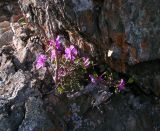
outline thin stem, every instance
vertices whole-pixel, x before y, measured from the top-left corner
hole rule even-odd
[[[51,20],[53,19],[50,18],[49,7],[49,2],[46,2],[46,8],[47,22],[50,28],[49,27],[49,31],[52,37],[54,38],[54,33],[53,35],[54,30],[53,25]],[[54,80],[57,87],[58,81],[58,77],[59,63],[58,56],[58,52],[55,46],[55,66],[56,64],[55,71]]]
[[[56,66],[55,71],[55,83],[57,86],[58,80],[58,74],[59,66],[58,53],[56,47],[55,50],[55,62]]]

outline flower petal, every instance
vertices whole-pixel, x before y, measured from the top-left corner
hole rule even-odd
[[[94,76],[93,75],[89,75],[90,79],[92,83],[96,83],[96,80]]]
[[[56,56],[55,50],[52,50],[51,53],[51,59],[54,60]]]
[[[125,89],[125,83],[124,79],[121,79],[120,84],[119,82],[118,88],[120,91]]]
[[[39,55],[39,57],[37,59],[36,67],[37,69],[41,68],[45,66],[45,62],[47,61],[47,57],[44,55],[43,54]]]
[[[49,40],[49,46],[53,46],[54,42],[53,40]]]

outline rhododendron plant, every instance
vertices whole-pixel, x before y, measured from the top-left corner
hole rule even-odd
[[[115,82],[110,74],[108,76],[106,72],[102,72],[102,74],[96,72],[94,68],[94,64],[92,62],[89,57],[85,56],[79,54],[77,48],[72,44],[68,45],[64,47],[61,42],[61,37],[59,36],[54,40],[50,40],[49,43],[49,48],[46,52],[46,55],[42,54],[38,56],[36,64],[36,68],[39,69],[45,67],[46,63],[46,62],[50,62],[46,65],[50,65],[47,68],[50,66],[54,73],[51,73],[54,80],[56,89],[62,93],[64,91],[76,91],[83,87],[82,82],[87,83],[91,83],[95,84],[101,82],[106,82],[110,88],[111,87],[114,86],[116,91],[117,90],[122,91],[125,87],[125,83],[124,79],[121,79],[120,82]],[[87,71],[92,70],[92,73]],[[49,56],[48,58],[46,57]]]

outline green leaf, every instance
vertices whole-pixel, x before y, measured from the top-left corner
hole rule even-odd
[[[58,93],[62,94],[64,92],[64,88],[60,86],[57,88]]]
[[[132,84],[134,81],[135,80],[131,77],[130,77],[127,82],[128,84]]]
[[[24,17],[23,17],[19,19],[18,22],[18,23],[22,25],[26,25],[27,24]]]

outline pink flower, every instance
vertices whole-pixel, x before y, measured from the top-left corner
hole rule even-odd
[[[39,57],[37,59],[36,68],[39,69],[45,66],[46,60],[47,62],[47,57],[44,55],[43,54],[39,55]]]
[[[76,55],[77,57],[78,52],[76,48],[72,45],[69,46],[71,47],[66,48],[65,51],[65,58],[71,60],[71,61],[75,60]]]
[[[82,60],[83,58],[83,63],[85,67],[88,67],[90,65],[90,61],[89,58],[83,57]]]
[[[125,83],[124,79],[121,79],[120,84],[119,82],[118,88],[121,92],[122,89],[123,91],[125,87]]]
[[[57,36],[56,40],[54,41],[55,40],[50,40],[49,43],[50,46],[54,46],[53,45],[58,49],[60,49],[60,36]]]

